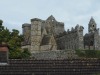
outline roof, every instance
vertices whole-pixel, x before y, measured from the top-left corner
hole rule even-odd
[[[54,60],[41,60],[25,59],[10,59],[8,65],[2,66],[1,64],[0,69],[0,75],[92,75],[93,73],[100,72],[100,60],[98,59],[72,59],[74,60],[70,59]]]
[[[89,22],[89,24],[95,24],[96,26],[96,23],[93,17],[92,16]]]
[[[0,47],[5,47],[9,48],[10,47],[6,44],[0,44]]]

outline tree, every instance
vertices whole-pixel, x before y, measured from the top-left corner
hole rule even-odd
[[[26,58],[24,59],[30,58],[31,54],[28,50],[29,49],[25,48],[21,55],[22,58]]]
[[[76,54],[80,57],[84,57],[85,56],[85,52],[81,50],[77,49],[79,50],[76,50]]]
[[[15,29],[12,29],[12,32],[8,31],[10,30],[6,28],[2,25],[3,21],[1,19],[0,21],[0,43],[1,45],[4,41],[7,45],[8,43],[9,49],[9,58],[13,59],[17,58],[16,59],[22,58],[26,58],[30,57],[30,52],[27,50],[22,50],[21,47],[21,43],[23,40],[23,36],[19,34],[19,31]]]

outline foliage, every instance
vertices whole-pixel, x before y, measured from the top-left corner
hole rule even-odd
[[[76,54],[80,57],[91,58],[100,58],[100,50],[76,50]]]
[[[30,57],[31,55],[31,53],[27,50],[29,49],[25,48],[21,55],[21,57],[26,59]]]
[[[21,52],[22,54],[21,50],[15,50],[11,51],[10,49],[9,57],[10,55],[10,59],[21,59],[22,57],[21,56]]]
[[[8,44],[9,48],[9,58],[14,59],[27,58],[31,57],[30,56],[30,52],[27,50],[22,50],[21,47],[21,43],[23,40],[23,36],[19,34],[19,31],[15,29],[11,30],[13,31],[8,31],[10,30],[6,28],[2,25],[2,21],[0,24],[0,44],[2,44],[4,42]]]
[[[78,50],[76,50],[76,54],[81,57],[84,57],[85,55],[84,51]]]
[[[85,56],[89,58],[92,58],[90,57],[95,58],[96,58],[97,55],[96,54],[97,51],[95,50],[85,50]]]
[[[100,58],[100,50],[97,50],[96,53],[96,57],[99,58]]]

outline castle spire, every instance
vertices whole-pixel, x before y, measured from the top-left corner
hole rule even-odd
[[[94,32],[96,30],[97,26],[97,25],[93,17],[91,17],[91,18],[88,25],[88,32]]]
[[[89,22],[89,24],[95,24],[96,26],[96,23],[93,17],[91,15],[91,18]]]

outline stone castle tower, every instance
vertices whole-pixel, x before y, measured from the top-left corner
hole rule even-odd
[[[97,25],[94,19],[93,18],[92,16],[88,25],[88,32],[90,33],[95,32],[95,31],[97,27]]]
[[[85,34],[84,39],[84,46],[86,49],[99,50],[100,50],[100,41],[99,28],[97,28],[97,25],[94,19],[93,18],[92,16],[91,18],[88,25],[88,32],[89,33]]]
[[[31,24],[25,23],[22,25],[23,30],[21,31],[23,31],[24,41],[22,43],[22,48],[28,48],[30,51],[31,47],[30,49],[31,45],[30,47],[31,41],[31,36],[30,38],[31,34]]]
[[[31,19],[31,51],[36,50],[40,50],[41,36],[41,29],[42,21],[40,19],[34,18],[36,19]]]

